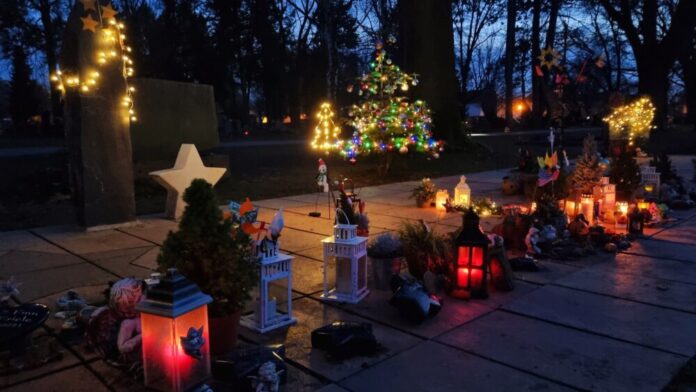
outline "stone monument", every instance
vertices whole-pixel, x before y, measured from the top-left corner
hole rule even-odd
[[[127,79],[133,72],[129,49],[125,43],[125,27],[116,20],[117,13],[108,0],[78,0],[75,4],[67,21],[60,60],[60,72],[52,77],[63,94],[65,105],[65,128],[69,150],[71,184],[77,208],[79,222],[88,227],[117,225],[135,221],[135,210],[131,142],[129,129],[130,121],[136,120],[132,107],[131,89]]]

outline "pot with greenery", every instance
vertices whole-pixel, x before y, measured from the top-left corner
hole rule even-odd
[[[428,178],[422,178],[421,183],[417,187],[413,189],[411,196],[409,198],[415,199],[417,207],[422,208],[427,207],[434,202],[435,197],[436,193],[436,188],[434,183]]]
[[[183,198],[187,205],[176,232],[170,231],[162,247],[157,260],[161,271],[175,266],[180,273],[198,285],[202,291],[214,298],[209,307],[210,349],[212,354],[219,354],[231,351],[236,343],[238,327],[241,313],[250,297],[250,292],[258,282],[258,260],[252,253],[251,238],[229,219],[224,219],[216,196],[211,185],[202,179],[194,179],[185,192]]]
[[[378,236],[368,244],[367,253],[372,265],[373,277],[375,288],[381,290],[389,289],[392,276],[400,273],[403,263],[403,253],[401,243],[398,237],[390,233],[383,233]]]
[[[442,275],[446,273],[448,268],[447,259],[449,255],[449,243],[445,237],[437,234],[432,231],[423,220],[416,222],[404,221],[399,231],[399,237],[403,250],[403,254],[408,266],[410,274],[419,279],[423,279],[425,272],[429,271],[436,275]]]

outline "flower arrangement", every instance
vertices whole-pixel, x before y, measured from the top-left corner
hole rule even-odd
[[[423,178],[418,186],[412,190],[412,194],[409,198],[417,200],[416,201],[417,206],[421,208],[432,201],[435,197],[437,190],[435,184],[428,178]]]

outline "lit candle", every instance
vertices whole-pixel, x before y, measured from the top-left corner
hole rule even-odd
[[[444,190],[439,190],[436,194],[436,209],[439,210],[445,210],[445,203],[446,205],[448,198],[449,200],[449,195],[448,191],[443,189]]]
[[[593,198],[591,194],[583,194],[581,197],[581,212],[589,223],[592,223],[594,219],[594,202]]]

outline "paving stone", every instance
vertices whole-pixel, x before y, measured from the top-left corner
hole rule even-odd
[[[445,218],[449,215],[443,210],[438,210],[432,207],[426,208],[418,208],[414,206],[412,207],[405,207],[397,209],[392,209],[384,211],[380,211],[379,215],[384,215],[403,219],[406,218],[416,220],[424,219],[427,222],[436,222]]]
[[[0,251],[21,250],[48,253],[55,253],[60,254],[65,252],[64,250],[48,242],[25,230],[20,230],[16,231],[12,231],[0,232]]]
[[[160,245],[163,243],[170,231],[177,231],[179,225],[175,221],[167,219],[148,217],[138,219],[140,220],[138,226],[119,229],[121,231]]]
[[[441,312],[432,318],[430,318],[419,324],[414,324],[400,316],[397,309],[388,303],[392,295],[391,291],[371,289],[370,294],[358,304],[352,305],[341,305],[348,311],[356,313],[364,317],[417,335],[424,338],[432,338],[478,317],[493,310],[485,301],[468,301],[444,297],[443,306]]]
[[[660,240],[690,245],[694,244],[694,240],[696,237],[696,220],[689,220],[662,231],[650,238]]]
[[[132,262],[133,265],[149,269],[154,271],[158,268],[157,259],[160,252],[160,247],[154,247],[149,250],[136,258]]]
[[[696,285],[677,282],[656,278],[632,274],[624,274],[609,268],[600,269],[584,269],[554,283],[566,287],[575,288],[612,296],[679,310],[696,313]]]
[[[323,263],[296,255],[292,262],[293,276],[293,290],[305,294],[310,294],[318,291],[323,290]]]
[[[311,217],[306,214],[301,214],[291,211],[284,211],[283,218],[285,228],[291,228],[320,234],[324,236],[328,236],[332,234],[333,228],[333,221],[325,217],[318,217],[320,218]],[[278,210],[274,210],[265,208],[260,208],[258,219],[269,224],[272,222],[274,215]],[[281,243],[284,236],[287,233],[283,232],[281,234]]]
[[[579,270],[578,267],[547,261],[539,261],[539,271],[514,271],[516,279],[538,284],[547,284],[555,281],[563,277],[573,273]]]
[[[101,377],[109,388],[116,391],[131,392],[144,392],[150,390],[144,387],[144,382],[136,381],[133,376],[122,370],[109,365],[100,359],[97,359],[87,365]]]
[[[696,315],[676,311],[586,292],[554,286],[545,286],[517,300],[502,306],[506,309],[545,320],[612,337],[679,354],[690,356],[696,353],[696,338],[693,333],[696,328]]]
[[[660,240],[648,239],[641,239],[633,242],[631,247],[625,251],[625,253],[632,254],[649,256],[653,257],[696,262],[696,246],[693,246],[694,242],[693,239],[689,244],[670,242]]]
[[[347,392],[349,391],[341,387],[336,384],[329,384],[317,390],[317,392]]]
[[[329,360],[322,351],[311,348],[311,331],[317,328],[337,320],[364,322],[368,320],[347,313],[339,309],[308,298],[304,298],[293,302],[293,312],[298,321],[297,324],[286,329],[276,330],[263,335],[243,329],[242,332],[244,336],[254,341],[266,344],[285,343],[287,357],[304,367],[332,381],[337,381],[358,372],[366,366],[370,366],[417,344],[420,339],[379,324],[373,324],[373,332],[384,349],[374,356],[368,357],[356,357],[341,361]]]
[[[467,390],[498,391],[561,391],[570,390],[562,386],[534,376],[463,352],[432,341],[427,341],[419,345],[343,381],[339,384],[351,390],[364,392],[375,391],[420,391],[443,392]]]
[[[32,343],[37,349],[38,353],[53,353],[53,349],[58,349],[63,356],[59,359],[50,361],[36,368],[23,370],[15,373],[10,373],[6,367],[4,361],[0,367],[2,376],[0,378],[0,388],[20,383],[27,380],[39,377],[48,373],[55,372],[73,366],[79,362],[78,358],[61,346],[55,337],[50,336],[42,329],[38,329],[32,335]]]
[[[19,298],[24,302],[26,302],[52,294],[62,292],[71,288],[92,285],[105,284],[109,281],[118,279],[118,277],[90,264],[86,263],[77,264],[50,269],[35,271],[15,275],[16,281],[21,282]]]
[[[109,389],[104,385],[86,368],[82,366],[78,366],[67,370],[52,374],[11,387],[5,390],[14,392],[25,391],[58,392],[94,392],[109,391]]]
[[[51,226],[53,227],[42,228],[34,230],[37,234],[76,254],[81,254],[110,251],[115,250],[122,249],[143,247],[152,245],[151,243],[137,238],[125,233],[114,230],[107,230],[91,232],[86,232],[77,226]]]
[[[297,195],[294,195],[282,197],[282,199],[285,199],[294,201],[313,205],[316,201],[317,199],[317,195],[319,195],[319,192],[314,193]],[[322,192],[320,193],[324,196],[323,197],[322,199],[320,195],[320,199],[325,200],[326,200],[326,196],[327,195]]]
[[[324,235],[306,232],[290,228],[285,228],[282,233],[282,238],[279,243],[281,250],[288,252],[295,252],[321,245],[321,240],[327,237]]]
[[[253,205],[268,208],[276,209],[283,208],[287,209],[293,207],[299,207],[310,204],[313,204],[313,201],[308,202],[306,201],[302,201],[285,198],[278,198],[274,199],[269,199],[254,201],[252,201]]]
[[[159,252],[159,247],[153,246],[148,247],[127,249],[112,251],[85,254],[84,257],[112,273],[121,277],[134,277],[142,279],[147,278],[153,270],[134,263],[144,255],[150,254],[154,251]]]
[[[323,248],[320,244],[319,246],[315,246],[310,248],[300,250],[296,252],[292,252],[293,255],[299,256],[316,261],[323,263]]]
[[[386,193],[372,196],[370,195],[363,196],[367,201],[372,202],[396,206],[413,206],[415,209],[415,201],[412,199],[408,199],[412,192],[408,192],[390,193]]]
[[[621,273],[638,275],[670,280],[692,284],[696,284],[696,270],[692,262],[675,260],[662,259],[658,259],[645,256],[626,254],[618,254],[613,265],[603,265],[595,267],[598,271],[608,269],[616,269]]]
[[[85,261],[77,257],[66,252],[53,253],[19,250],[12,250],[0,256],[0,275],[7,277],[22,273],[44,269],[48,269],[63,266],[81,263]]]
[[[628,391],[656,391],[667,385],[671,378],[685,362],[687,358],[654,350],[517,315],[497,311],[488,314],[438,338],[437,340],[520,369],[585,390]]]

